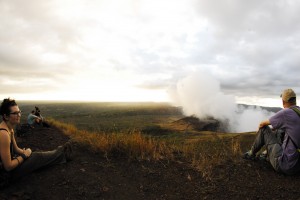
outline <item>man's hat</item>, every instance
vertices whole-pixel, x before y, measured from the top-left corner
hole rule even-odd
[[[285,89],[280,96],[284,102],[289,102],[292,98],[296,98],[296,96],[295,92],[291,89]]]

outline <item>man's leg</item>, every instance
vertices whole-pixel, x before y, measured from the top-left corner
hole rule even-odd
[[[267,145],[267,149],[269,158],[269,160],[271,164],[276,171],[280,171],[278,159],[282,154],[282,148],[280,144],[276,143],[277,144],[273,144]]]
[[[272,131],[269,126],[266,126],[262,128],[258,131],[258,134],[251,148],[252,152],[254,155],[265,145],[269,145],[278,143],[278,140],[276,136],[275,132]]]
[[[265,145],[269,145],[278,143],[278,140],[275,133],[271,130],[269,126],[267,126],[260,129],[259,130],[256,137],[254,142],[250,150],[251,151],[246,152],[243,157],[253,159],[256,155],[257,152]]]

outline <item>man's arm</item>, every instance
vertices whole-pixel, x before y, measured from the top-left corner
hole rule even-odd
[[[263,126],[267,126],[270,125],[270,121],[268,120],[264,120],[266,121],[262,121],[259,125],[259,129],[265,127]]]

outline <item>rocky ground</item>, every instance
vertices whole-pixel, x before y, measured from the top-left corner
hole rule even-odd
[[[53,199],[57,200],[64,199],[117,199],[121,200],[132,199],[300,199],[300,176],[287,176],[274,172],[268,163],[261,162],[247,161],[241,159],[234,163],[229,162],[225,164],[215,167],[211,176],[207,179],[203,178],[202,174],[192,168],[186,162],[172,161],[160,161],[156,162],[142,161],[133,161],[121,156],[117,156],[112,158],[104,158],[103,155],[90,151],[88,147],[83,146],[79,144],[74,144],[74,160],[68,163],[41,170],[31,174],[6,188],[0,190],[0,199]],[[49,128],[37,128],[33,130],[31,134],[17,139],[20,147],[30,147],[34,150],[51,150],[64,143],[69,140],[61,131],[53,127]]]

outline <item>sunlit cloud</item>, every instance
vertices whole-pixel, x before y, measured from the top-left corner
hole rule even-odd
[[[0,8],[0,87],[1,98],[11,96],[22,99],[50,99],[108,101],[168,101],[168,88],[186,75],[201,70],[218,80],[224,94],[233,95],[238,101],[253,104],[275,104],[277,95],[286,87],[294,88],[296,92],[300,90],[296,74],[300,73],[299,45],[300,27],[298,23],[300,3],[293,1],[259,1],[243,2],[236,0],[225,1],[207,0],[161,0],[104,0],[94,1],[72,0],[60,1],[56,0],[44,1],[32,0],[26,1],[13,0],[0,2]]]

